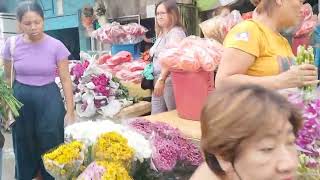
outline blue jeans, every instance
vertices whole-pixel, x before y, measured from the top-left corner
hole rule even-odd
[[[175,100],[173,89],[172,81],[171,77],[168,77],[165,83],[165,87],[164,91],[163,96],[158,97],[153,94],[152,95],[152,100],[151,102],[152,106],[152,110],[151,114],[156,114],[169,111],[176,109],[176,105]],[[156,82],[159,77],[155,77],[154,83],[155,82]]]

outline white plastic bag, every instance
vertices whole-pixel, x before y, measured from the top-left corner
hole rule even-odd
[[[82,99],[83,103],[81,104],[77,104],[76,106],[76,110],[77,114],[81,117],[91,117],[95,115],[97,110],[94,103],[94,97],[93,93],[87,92],[82,95]]]
[[[102,112],[103,117],[107,117],[112,118],[117,114],[119,113],[122,107],[122,106],[119,100],[114,99],[114,100],[109,101],[108,105],[106,106],[104,106],[100,108]]]

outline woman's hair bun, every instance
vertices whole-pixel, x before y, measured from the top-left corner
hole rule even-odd
[[[250,1],[254,6],[258,6],[261,1],[262,0],[250,0]]]

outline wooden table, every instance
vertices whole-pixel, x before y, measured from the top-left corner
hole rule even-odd
[[[121,81],[121,84],[127,88],[129,92],[129,95],[133,97],[151,97],[151,91],[149,90],[145,90],[141,89],[141,84],[131,83],[133,82],[127,82]]]
[[[119,121],[119,122],[123,119],[125,119],[137,117],[145,115],[151,112],[151,102],[141,101],[132,105],[122,109],[119,113],[112,118],[106,118],[99,114],[96,115],[96,116],[88,118],[86,117],[81,117],[77,116],[77,121],[82,121],[95,120],[99,120],[110,119],[115,121],[115,122]]]
[[[157,121],[164,122],[171,125],[172,126],[179,129],[185,136],[191,139],[196,140],[200,140],[201,136],[201,132],[200,123],[201,122],[197,121],[186,120],[179,117],[176,110],[168,112],[147,116],[145,118],[148,120],[153,121]]]
[[[137,103],[127,107],[121,110],[115,117],[115,118],[120,119],[124,119],[137,117],[145,115],[151,112],[151,103],[146,101],[141,101]]]

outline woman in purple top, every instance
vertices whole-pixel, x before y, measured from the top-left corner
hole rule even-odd
[[[31,180],[40,172],[43,179],[54,179],[45,170],[41,157],[44,153],[60,144],[64,142],[64,125],[74,122],[74,107],[72,85],[68,69],[68,57],[70,53],[64,45],[59,41],[47,35],[43,32],[44,28],[44,15],[40,5],[34,2],[27,1],[20,4],[17,9],[17,18],[19,27],[22,33],[15,38],[15,48],[10,52],[11,47],[10,38],[6,43],[2,53],[5,66],[6,79],[10,79],[10,75],[11,63],[13,63],[15,72],[15,79],[13,87],[15,97],[24,104],[20,111],[20,115],[12,126],[13,142],[16,166],[16,179],[21,180]],[[59,89],[55,83],[55,77],[56,67],[58,67],[59,73],[63,87],[66,103],[66,111]]]

